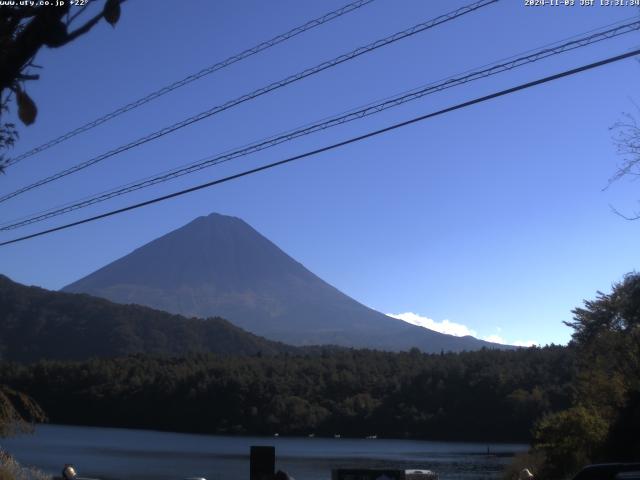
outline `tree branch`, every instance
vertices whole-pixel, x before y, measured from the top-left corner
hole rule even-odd
[[[622,213],[610,204],[609,206],[613,213],[621,217],[626,220],[631,221],[639,220],[640,218],[640,212],[634,212],[634,214],[630,216],[626,215]]]
[[[72,41],[78,37],[88,32],[101,20],[103,16],[102,10],[100,13],[96,14],[93,18],[88,21],[82,26],[72,32],[67,34],[67,38],[61,46],[66,44]]]
[[[86,5],[84,7],[80,7],[78,11],[71,16],[67,22],[67,26],[70,26],[76,18],[77,18],[81,15],[86,12],[92,0],[88,0]]]

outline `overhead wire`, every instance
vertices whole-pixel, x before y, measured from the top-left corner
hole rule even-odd
[[[376,103],[371,103],[364,107],[346,112],[251,144],[213,156],[134,182],[58,207],[0,224],[0,231],[8,231],[36,223],[108,200],[123,195],[186,175],[191,173],[266,149],[294,139],[378,113],[383,111],[459,85],[491,76],[556,55],[635,31],[640,30],[640,19],[600,31],[588,34],[563,43],[548,44],[537,50],[529,50],[526,55],[514,56],[498,63],[491,64],[436,82],[397,95]]]
[[[310,157],[348,145],[420,122],[477,104],[482,103],[539,85],[547,83],[629,58],[640,54],[640,48],[631,51],[578,67],[505,89],[433,112],[419,116],[376,130],[301,154],[254,168],[165,195],[63,225],[58,226],[6,241],[0,242],[0,247],[12,244],[70,228],[119,214],[207,188],[306,158]]]
[[[42,144],[6,161],[4,167],[8,167],[94,128],[119,116],[193,82],[284,42],[301,34],[356,10],[374,1],[375,0],[357,0],[309,21],[282,34],[276,36],[255,46],[236,54],[152,92],[138,99],[116,109],[96,119],[86,123]]]
[[[0,196],[0,203],[4,202],[19,195],[77,172],[111,157],[171,133],[260,96],[331,68],[387,45],[430,29],[497,2],[501,0],[480,0],[437,17],[386,37],[324,62],[261,88],[218,106],[213,107],[207,110],[154,132],[138,139],[97,156],[11,192]]]

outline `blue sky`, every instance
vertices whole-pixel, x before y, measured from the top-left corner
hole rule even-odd
[[[319,276],[366,305],[386,313],[411,313],[429,325],[514,342],[565,343],[571,334],[561,321],[571,319],[571,310],[639,266],[640,222],[628,222],[611,213],[610,204],[625,212],[638,207],[639,184],[622,181],[603,191],[618,164],[609,127],[639,99],[640,63],[629,60],[437,118],[319,156],[144,209],[0,249],[0,271],[19,282],[57,289],[200,215],[218,212],[241,217]],[[637,15],[637,7],[527,7],[519,0],[504,1],[269,94],[0,205],[3,222],[95,193],[479,66]],[[124,3],[121,21],[114,30],[104,23],[70,46],[38,54],[42,79],[27,86],[40,109],[36,125],[22,129],[17,154],[134,99],[340,6],[347,1],[200,1],[180,2],[137,0]],[[466,4],[460,1],[377,0],[370,5],[197,82],[10,168],[0,180],[0,191],[5,193],[179,120],[365,44]],[[516,84],[639,47],[640,35],[635,33],[444,92],[364,120],[355,122],[66,216],[67,222],[279,159]],[[4,240],[60,223],[62,218],[0,236]]]

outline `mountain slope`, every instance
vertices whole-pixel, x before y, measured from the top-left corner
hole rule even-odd
[[[294,351],[295,348],[258,337],[243,330],[220,318],[200,319],[183,317],[135,305],[119,305],[103,299],[84,295],[54,292],[35,287],[28,287],[14,282],[0,274],[0,360],[28,362],[43,359],[82,360],[94,357],[112,357],[138,353],[148,353],[181,356],[187,353],[208,352],[221,354],[250,355],[261,353],[266,355]]]
[[[240,219],[217,214],[202,217],[147,244],[84,278],[65,287],[63,291],[87,293],[121,303],[137,303],[173,313],[199,317],[222,316],[238,326],[256,334],[295,345],[326,344],[394,350],[403,350],[416,347],[428,352],[474,350],[486,346],[496,348],[501,346],[468,337],[456,337],[442,334],[392,319],[359,303],[317,277]]]

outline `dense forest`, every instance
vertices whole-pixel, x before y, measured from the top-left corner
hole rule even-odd
[[[393,437],[416,437],[440,439],[461,439],[528,440],[533,420],[546,411],[564,408],[569,405],[569,382],[572,377],[572,355],[569,349],[558,347],[513,352],[488,350],[460,354],[429,355],[414,351],[399,354],[360,350],[303,356],[281,355],[274,357],[225,357],[203,354],[180,359],[139,356],[74,363],[42,362],[28,366],[5,364],[0,367],[0,378],[36,399],[53,422],[149,428],[183,431],[229,433],[349,435],[360,436],[375,434]]]
[[[10,362],[0,363],[0,382],[28,395],[42,407],[52,422],[75,424],[131,427],[232,434],[266,434],[367,436],[373,434],[382,436],[461,440],[519,440],[532,442],[532,455],[524,460],[545,478],[565,478],[585,464],[597,461],[640,459],[640,274],[629,274],[607,294],[601,294],[573,311],[573,339],[567,347],[553,346],[506,351],[488,350],[458,353],[424,354],[416,349],[402,353],[341,349],[280,351],[267,355],[258,350],[249,355],[198,353],[173,357],[144,354],[76,361],[47,360],[29,364]]]

